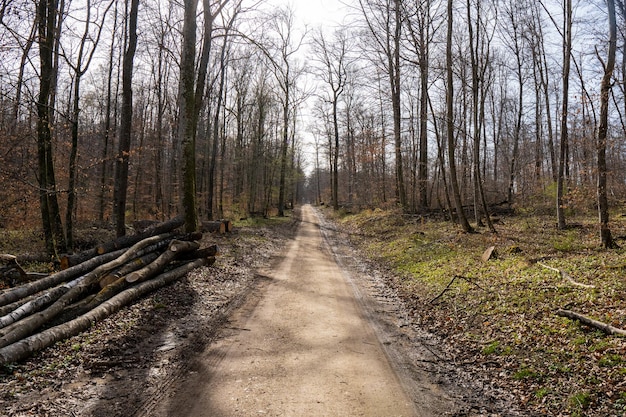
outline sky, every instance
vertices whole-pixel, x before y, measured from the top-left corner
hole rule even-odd
[[[266,0],[265,7],[277,6],[278,7],[290,5],[294,8],[296,20],[297,31],[301,32],[305,26],[311,31],[321,27],[326,30],[332,30],[332,28],[340,25],[348,13],[348,8],[343,4],[351,0]],[[300,110],[300,119],[297,134],[303,146],[305,161],[304,171],[308,174],[314,169],[314,158],[315,152],[313,143],[314,141],[313,135],[310,131],[310,125],[316,121],[310,114],[316,98],[312,95]],[[303,48],[301,60],[307,61],[309,53],[307,48]],[[309,89],[312,81],[308,79],[307,84]]]
[[[301,24],[306,24],[312,28],[315,28],[321,25],[326,26],[336,26],[340,23],[347,12],[347,8],[343,5],[341,0],[268,0],[268,5],[291,5],[295,8],[296,15]]]

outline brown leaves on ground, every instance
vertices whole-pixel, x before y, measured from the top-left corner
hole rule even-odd
[[[189,372],[192,357],[200,353],[209,342],[231,309],[254,287],[256,268],[267,267],[272,256],[279,252],[293,233],[293,222],[289,219],[269,221],[273,227],[258,225],[238,228],[233,234],[225,236],[205,235],[206,243],[218,243],[221,255],[213,266],[196,270],[187,277],[157,291],[101,322],[95,324],[90,330],[47,349],[23,362],[0,368],[0,416],[32,415],[37,416],[86,415],[94,417],[140,415],[148,416],[158,399],[183,372]]]
[[[528,414],[559,416],[620,416],[626,414],[626,338],[610,336],[555,314],[558,308],[567,308],[620,328],[626,328],[626,290],[624,249],[609,251],[601,249],[594,217],[575,219],[579,224],[564,231],[557,231],[552,218],[529,216],[507,217],[500,222],[496,236],[485,229],[476,234],[463,234],[452,224],[390,212],[375,210],[337,219],[340,226],[369,257],[392,268],[396,276],[388,281],[404,299],[413,323],[440,336],[447,342],[451,360],[474,375],[483,375],[498,386],[511,391]],[[595,289],[574,286],[553,270],[540,266],[537,262],[565,271],[576,282],[595,285]],[[615,236],[626,235],[626,220],[621,218],[611,224]],[[483,252],[494,245],[498,256],[485,262],[480,260]]]

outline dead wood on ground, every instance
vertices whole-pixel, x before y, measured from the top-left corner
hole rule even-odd
[[[59,335],[73,333],[84,328],[83,317],[100,317],[104,305],[106,310],[122,308],[117,303],[122,294],[143,294],[144,288],[153,288],[153,280],[162,283],[170,282],[170,277],[188,271],[198,265],[212,265],[218,252],[216,244],[202,249],[198,242],[202,237],[202,233],[178,234],[173,232],[157,233],[165,229],[175,229],[181,222],[176,219],[151,228],[141,234],[144,238],[125,248],[93,257],[74,266],[26,285],[6,291],[0,295],[0,351],[32,352],[48,345],[48,340],[58,340]],[[6,358],[22,357],[23,353],[8,353]],[[118,241],[103,246],[109,248],[122,244]],[[95,248],[85,252],[92,255],[100,249]],[[6,261],[11,262],[16,258],[9,256]],[[125,244],[135,240],[124,240]]]
[[[59,341],[75,335],[91,327],[95,322],[100,321],[118,311],[147,293],[171,283],[185,275],[191,270],[207,264],[208,259],[199,259],[183,265],[173,270],[160,275],[153,279],[127,289],[95,308],[75,319],[51,328],[13,343],[0,349],[0,365],[11,363],[24,359],[33,353],[49,346]]]
[[[591,289],[596,287],[593,285],[586,284],[577,282],[566,272],[557,268],[552,267],[541,262],[537,262],[537,264],[543,267],[551,270],[558,273],[561,277],[568,281],[571,285],[583,288],[586,288]]]
[[[569,318],[578,321],[583,324],[602,331],[607,334],[612,335],[616,335],[626,337],[626,330],[618,328],[603,322],[596,320],[575,312],[568,310],[559,309],[556,313],[559,316]]]

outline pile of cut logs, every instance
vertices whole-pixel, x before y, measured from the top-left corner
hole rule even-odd
[[[218,251],[216,244],[202,248],[198,242],[202,237],[202,233],[182,234],[175,231],[184,224],[182,219],[178,218],[157,224],[137,234],[125,236],[107,244],[73,255],[63,257],[61,271],[0,293],[0,365],[16,362],[61,340],[74,336],[141,297],[149,292],[173,282],[196,268],[213,264]],[[7,256],[7,263],[16,263],[14,257]]]

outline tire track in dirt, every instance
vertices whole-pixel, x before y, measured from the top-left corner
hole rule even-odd
[[[319,229],[319,221],[311,206],[304,206],[301,226],[283,261],[274,271],[267,274],[271,281],[254,297],[255,301],[234,314],[224,335],[207,350],[193,373],[179,387],[178,395],[169,404],[169,415],[186,416],[244,416],[255,415],[278,416],[419,416],[450,415],[457,406],[428,380],[414,381],[416,374],[399,378],[389,360],[401,361],[396,370],[406,366],[405,359],[385,351],[370,322],[373,311],[365,305],[365,298],[338,264]],[[392,343],[387,337],[382,343]]]

